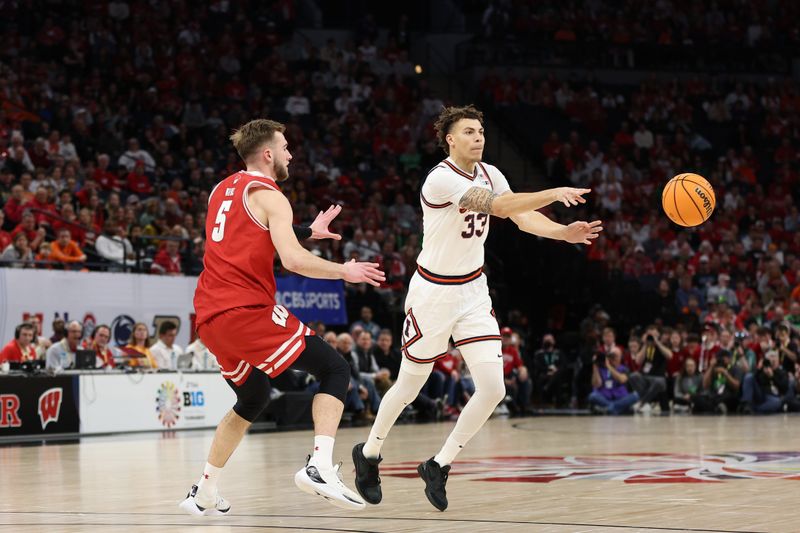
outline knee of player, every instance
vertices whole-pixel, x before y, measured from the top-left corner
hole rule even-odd
[[[270,399],[270,387],[266,376],[261,372],[254,370],[246,382],[240,386],[236,388],[237,401],[233,409],[240,416],[249,422],[255,421],[268,404]]]

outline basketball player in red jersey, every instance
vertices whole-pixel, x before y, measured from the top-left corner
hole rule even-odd
[[[236,393],[236,403],[217,428],[203,475],[179,506],[194,516],[227,514],[231,507],[218,493],[217,484],[221,471],[252,423],[267,405],[270,397],[269,376],[275,377],[289,368],[310,372],[320,381],[320,388],[311,405],[315,433],[313,454],[294,478],[299,489],[323,497],[334,505],[348,509],[363,509],[365,502],[342,483],[332,459],[334,439],[340,420],[349,383],[349,367],[346,361],[283,306],[276,304],[273,262],[276,250],[285,268],[305,276],[323,279],[341,279],[353,283],[365,282],[377,286],[385,279],[377,264],[352,261],[344,264],[329,262],[313,255],[300,245],[294,228],[292,208],[277,184],[288,178],[288,165],[291,159],[282,123],[260,119],[245,124],[230,137],[248,169],[227,177],[215,187],[209,198],[204,269],[199,278],[194,300],[198,336],[218,359],[223,376]],[[326,223],[316,237],[331,236]],[[314,230],[306,228],[304,238],[313,236]]]

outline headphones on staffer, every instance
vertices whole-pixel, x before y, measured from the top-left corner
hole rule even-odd
[[[34,330],[34,336],[36,336],[36,333],[35,328],[33,324],[29,322],[24,322],[20,324],[15,328],[15,334],[14,336],[15,340],[19,340],[21,333],[23,329],[30,329]]]

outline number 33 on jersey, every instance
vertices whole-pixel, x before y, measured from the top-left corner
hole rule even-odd
[[[499,195],[511,190],[504,175],[494,166],[484,163],[476,164],[472,175],[459,168],[448,157],[430,171],[423,185],[421,193],[421,201],[423,212],[423,247],[418,260],[419,265],[428,270],[443,275],[460,275],[474,271],[484,265],[484,246],[489,230],[489,215],[467,211],[458,207],[458,203],[464,193],[472,187],[479,187],[488,189]]]

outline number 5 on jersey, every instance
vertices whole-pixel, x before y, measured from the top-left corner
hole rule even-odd
[[[213,228],[211,237],[214,242],[220,242],[224,239],[224,234],[226,218],[226,213],[230,208],[232,204],[232,200],[224,200],[221,204],[215,219],[215,224]]]

